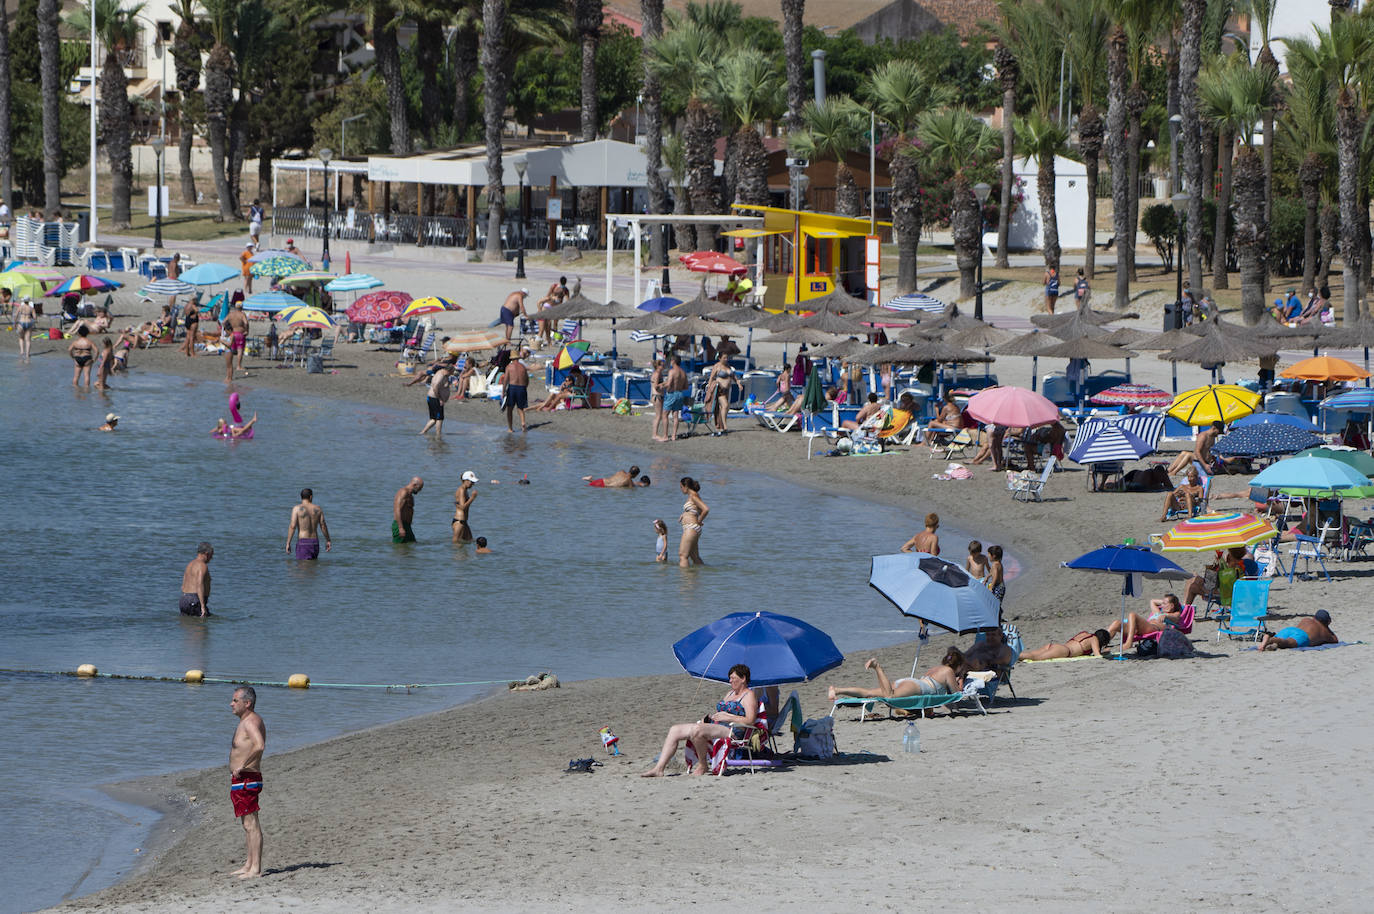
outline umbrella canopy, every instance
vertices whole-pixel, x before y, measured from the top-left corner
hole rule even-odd
[[[1302,360],[1278,373],[1283,378],[1322,381],[1348,381],[1359,380],[1370,377],[1370,373],[1346,360],[1330,356],[1321,356]]]
[[[350,309],[361,306],[380,309],[395,308],[396,315],[382,320],[393,319],[399,316],[413,300],[412,296],[405,292],[396,290],[381,290],[359,296]]]
[[[924,361],[919,348],[897,344],[889,344],[878,347],[869,347],[864,351],[858,353],[851,358],[854,363],[865,365],[902,364]]]
[[[813,414],[817,414],[825,410],[827,403],[817,366],[813,363],[803,391],[801,408],[806,412]]]
[[[324,286],[325,290],[332,293],[365,291],[383,286],[384,282],[376,277],[365,273],[350,273],[333,279]]]
[[[647,312],[658,312],[665,311],[683,302],[676,298],[664,296],[657,297],[648,299],[638,305],[638,309]]]
[[[666,327],[676,322],[663,312],[647,312],[639,317],[625,321],[619,325],[619,329],[629,331],[636,331],[654,333],[659,333]]]
[[[710,321],[698,316],[692,316],[673,321],[662,328],[662,334],[675,336],[688,335],[720,335],[733,329],[731,325],[720,322]],[[666,316],[673,312],[662,312]]]
[[[281,285],[293,285],[323,283],[328,283],[338,278],[337,275],[329,272],[309,270],[300,270],[282,277],[278,280]]]
[[[45,293],[49,296],[57,296],[72,292],[87,294],[93,294],[112,291],[121,287],[123,283],[98,276],[84,274],[69,278]]]
[[[505,343],[504,335],[494,330],[478,330],[457,333],[452,336],[444,345],[445,350],[455,354],[496,348]]]
[[[591,343],[585,340],[575,340],[564,345],[556,355],[554,361],[554,369],[559,370],[565,370],[570,368],[586,358],[590,351]]]
[[[579,292],[559,304],[538,312],[534,315],[538,320],[561,321],[566,319],[581,320],[601,315],[605,309],[605,305],[598,303]]]
[[[1137,345],[1158,335],[1152,332],[1133,328],[1124,327],[1115,329],[1105,337],[1102,341],[1126,348],[1143,348]]]
[[[854,297],[842,288],[837,287],[825,295],[816,298],[805,300],[795,307],[795,310],[819,312],[826,311],[841,314],[849,314],[868,310],[869,304],[867,300]]]
[[[1077,430],[1068,458],[1083,465],[1138,459],[1154,451],[1163,434],[1164,418],[1161,414],[1139,414],[1130,416],[1108,417],[1093,417],[1084,421]]]
[[[913,359],[917,361],[933,361],[941,363],[985,363],[995,361],[993,357],[982,353],[960,348],[938,340],[917,340],[912,347]]]
[[[364,296],[347,308],[345,314],[351,322],[362,324],[378,324],[397,320],[404,310],[405,303],[400,302],[398,297],[410,298],[404,293],[391,293],[395,298],[386,297]]]
[[[1360,388],[1337,393],[1320,402],[1321,409],[1374,411],[1374,389],[1368,388]]]
[[[179,279],[162,278],[152,282],[139,291],[141,296],[166,295],[188,295],[196,293],[195,287]]]
[[[1019,335],[1007,342],[995,346],[992,351],[999,355],[1022,356],[1038,356],[1039,350],[1044,349],[1048,343],[1047,335],[1038,330],[1034,330],[1029,333]]]
[[[1146,547],[1134,545],[1106,545],[1063,563],[1063,567],[1078,570],[1129,575],[1138,574],[1172,580],[1185,580],[1191,576],[1188,572],[1166,557],[1156,554]]]
[[[461,306],[454,302],[445,298],[437,296],[428,296],[418,299],[414,299],[406,308],[407,312],[414,313],[432,313],[429,309],[433,309],[436,314],[438,310],[449,311],[458,311],[463,310]],[[417,310],[421,308],[427,309],[423,311]]]
[[[1184,392],[1175,397],[1166,414],[1192,426],[1207,425],[1214,421],[1229,423],[1254,412],[1261,400],[1261,394],[1235,385],[1209,385]]]
[[[757,320],[764,316],[765,312],[749,307],[729,307],[721,310],[711,312],[704,316],[714,320],[733,323],[742,326],[750,326]]]
[[[772,332],[778,332],[796,327],[800,319],[794,314],[787,312],[773,314],[765,314],[749,324],[753,329]]]
[[[1245,335],[1232,325],[1226,324],[1219,320],[1207,321],[1207,328],[1203,336],[1177,348],[1161,354],[1159,358],[1163,360],[1197,363],[1205,367],[1275,356],[1278,348],[1276,344],[1257,337]]]
[[[747,267],[732,258],[725,255],[710,251],[701,251],[681,255],[679,259],[690,271],[726,275],[741,275],[747,272]]]
[[[288,256],[273,257],[251,265],[250,274],[255,277],[267,277],[276,278],[289,276],[307,270],[309,265],[299,258]]]
[[[292,328],[331,329],[335,326],[331,317],[320,309],[308,306],[298,309],[286,319],[287,327]]]
[[[671,317],[687,317],[691,316],[702,317],[721,311],[726,305],[717,299],[701,295],[673,307],[663,312]]]
[[[922,293],[913,292],[897,296],[885,303],[884,307],[898,311],[921,311],[931,313],[937,313],[945,311],[948,307],[944,302]]]
[[[1087,399],[1089,403],[1100,405],[1120,405],[1133,407],[1169,406],[1173,401],[1173,396],[1165,391],[1147,384],[1121,384],[1100,392]]]
[[[249,260],[250,264],[262,263],[276,258],[283,257],[292,258],[305,263],[305,258],[297,253],[293,253],[284,249],[267,249],[256,252]]]
[[[843,360],[856,360],[875,348],[864,341],[851,338],[830,343],[808,352],[808,356],[814,359],[825,358],[837,358]]]
[[[977,327],[972,327],[959,331],[947,338],[946,342],[953,346],[972,349],[994,347],[1018,338],[1020,335],[1013,331],[985,324]]]
[[[7,271],[0,274],[0,287],[9,288],[16,298],[38,298],[44,294],[44,283],[35,277],[19,271]]]
[[[1297,456],[1313,456],[1337,461],[1348,465],[1364,476],[1374,476],[1374,457],[1367,452],[1351,449],[1347,450],[1324,447],[1314,447],[1301,452]]]
[[[1335,490],[1369,485],[1369,479],[1349,465],[1338,460],[1315,456],[1299,456],[1278,461],[1257,475],[1252,481],[1251,486],[1285,489]]]
[[[763,342],[776,343],[804,343],[808,345],[822,345],[832,341],[836,334],[812,328],[794,326],[771,335]]]
[[[716,681],[728,681],[729,668],[741,662],[750,668],[750,685],[763,686],[808,680],[841,664],[844,658],[831,638],[824,632],[797,618],[764,611],[731,613],[691,633],[673,645],[673,652],[685,671],[696,677]]]
[[[245,311],[258,311],[274,313],[290,307],[308,307],[307,303],[295,296],[281,291],[270,291],[251,295],[242,302],[242,306]]]
[[[796,326],[820,330],[828,333],[840,335],[864,335],[871,332],[871,328],[857,321],[853,320],[831,311],[818,311],[800,320]]]
[[[1086,305],[1078,310],[1056,314],[1036,314],[1031,317],[1032,324],[1042,328],[1053,328],[1076,321],[1096,325],[1100,325],[1123,319],[1135,319],[1141,316],[1137,313],[1131,312],[1101,311]]]
[[[926,553],[914,552],[873,556],[869,584],[890,601],[905,615],[915,617],[958,634],[962,634],[999,627],[1000,622],[1000,602],[983,583],[972,577],[962,566]]]
[[[1200,335],[1197,331],[1198,324],[1187,328],[1172,329],[1164,332],[1150,335],[1132,344],[1134,348],[1142,350],[1174,350],[1191,343],[1196,342]]]
[[[303,312],[314,310],[314,306],[304,303],[286,306],[278,312],[272,315],[273,320],[279,320],[288,322],[296,315]]]
[[[1137,353],[1119,347],[1087,336],[1072,338],[1039,350],[1036,355],[1042,358],[1088,359],[1126,359],[1135,357]]]
[[[218,263],[208,262],[199,264],[181,273],[179,277],[182,281],[198,286],[203,285],[209,286],[225,283],[241,276],[240,268]]]
[[[982,422],[1009,427],[1027,428],[1050,423],[1059,420],[1058,406],[1039,394],[1017,386],[991,388],[981,391],[969,399],[966,407],[968,414]]]
[[[1068,340],[1083,337],[1099,340],[1104,340],[1115,332],[1085,319],[1079,314],[1074,314],[1062,320],[1057,321],[1042,328],[1046,334],[1062,340]]]
[[[1273,538],[1276,532],[1274,527],[1267,522],[1251,514],[1240,512],[1214,512],[1200,515],[1182,522],[1163,534],[1161,550],[1165,552],[1205,551],[1250,546]]]
[[[869,324],[896,324],[907,325],[919,320],[919,313],[896,311],[883,307],[869,307],[863,310],[851,312],[843,312],[848,319]]]
[[[1232,425],[1233,429],[1248,427],[1254,425],[1274,424],[1285,425],[1311,432],[1319,432],[1318,427],[1306,418],[1286,413],[1253,413],[1235,421]]]
[[[1291,425],[1275,423],[1263,423],[1242,427],[1237,427],[1218,438],[1211,449],[1220,456],[1240,456],[1261,457],[1291,454],[1321,444],[1324,440],[1317,434]]]
[[[44,282],[58,282],[64,278],[64,274],[53,268],[42,264],[26,262],[11,266],[12,271],[23,273]]]

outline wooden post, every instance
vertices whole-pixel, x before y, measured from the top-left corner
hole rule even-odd
[[[559,199],[559,194],[556,176],[551,175],[546,203],[546,215],[548,230],[547,251],[553,254],[556,250],[556,241],[558,222],[550,217],[549,201]],[[559,206],[561,211],[561,199]]]
[[[425,185],[417,181],[416,189],[417,199],[417,232],[416,247],[424,247],[424,193]]]
[[[476,203],[478,189],[474,186],[468,186],[466,192],[466,215],[467,221],[466,244],[467,250],[476,250],[476,222],[477,216]]]

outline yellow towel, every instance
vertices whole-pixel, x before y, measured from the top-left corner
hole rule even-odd
[[[1028,659],[1019,659],[1017,664],[1024,663],[1028,664],[1033,663],[1056,663],[1077,661],[1081,660],[1104,659],[1104,658],[1091,655],[1082,655],[1077,657],[1063,658],[1055,658],[1037,661]]]

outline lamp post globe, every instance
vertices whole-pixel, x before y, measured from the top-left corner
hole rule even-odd
[[[980,227],[978,243],[978,267],[976,287],[976,296],[974,317],[978,320],[983,320],[983,275],[984,247],[982,236],[986,233],[987,226],[984,216],[984,208],[991,192],[991,186],[985,182],[981,182],[973,186],[973,191],[977,201],[979,213]]]

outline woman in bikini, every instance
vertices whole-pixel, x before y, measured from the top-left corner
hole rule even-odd
[[[733,728],[753,726],[758,717],[759,709],[758,697],[750,687],[750,668],[743,664],[737,664],[729,670],[728,679],[731,689],[717,704],[716,710],[698,722],[674,725],[668,732],[657,761],[642,777],[661,777],[675,754],[680,743],[691,743],[698,762],[689,773],[695,775],[707,774],[710,744],[717,739],[730,738]]]
[[[115,346],[113,371],[127,372],[127,361],[129,353],[136,343],[138,338],[132,328],[128,328],[121,335]]]
[[[828,687],[828,697],[832,702],[839,697],[881,698],[952,694],[963,689],[962,680],[965,662],[963,654],[958,648],[950,647],[946,652],[940,665],[928,669],[925,675],[919,678],[904,677],[894,681],[889,679],[874,657],[865,662],[865,668],[874,671],[878,682],[878,688],[850,687]]]
[[[664,409],[664,398],[666,387],[666,369],[662,358],[655,358],[653,362],[654,367],[650,378],[651,402],[654,412],[653,441],[666,442],[668,439],[666,435],[667,427],[667,415]]]
[[[476,473],[470,470],[462,474],[460,487],[455,491],[455,512],[451,525],[453,529],[452,543],[467,543],[473,541],[473,536],[468,521],[469,512],[477,493],[473,490],[478,480]]]
[[[15,304],[13,313],[19,335],[19,350],[21,358],[29,361],[32,334],[36,321],[36,315],[32,302],[27,299],[23,299]]]
[[[1135,612],[1128,613],[1121,649],[1125,652],[1135,646],[1135,641],[1140,635],[1161,632],[1167,627],[1179,625],[1182,617],[1182,607],[1176,595],[1170,593],[1159,599],[1151,600],[1151,613],[1144,617]],[[1122,631],[1122,624],[1119,619],[1113,621],[1106,630],[1110,636],[1115,636]]]
[[[103,338],[98,372],[95,388],[103,390],[108,389],[110,375],[113,369],[115,352],[112,340],[107,336]]]
[[[1099,629],[1093,632],[1082,631],[1063,643],[1051,642],[1038,649],[1023,652],[1019,657],[1023,660],[1036,661],[1091,656],[1100,657],[1112,638],[1106,630]]]
[[[96,350],[89,338],[89,330],[84,325],[78,328],[76,337],[69,346],[68,352],[74,363],[73,386],[81,387],[83,378],[86,387],[91,385],[91,367],[96,355]]]
[[[734,371],[729,364],[729,355],[721,352],[709,376],[707,386],[707,399],[713,403],[713,417],[715,426],[714,437],[726,434],[730,397],[733,388],[737,382]]]
[[[691,477],[683,477],[680,481],[680,488],[686,498],[679,520],[682,532],[679,550],[679,567],[686,567],[691,564],[705,565],[699,553],[699,540],[709,508],[699,496],[699,483]]]

